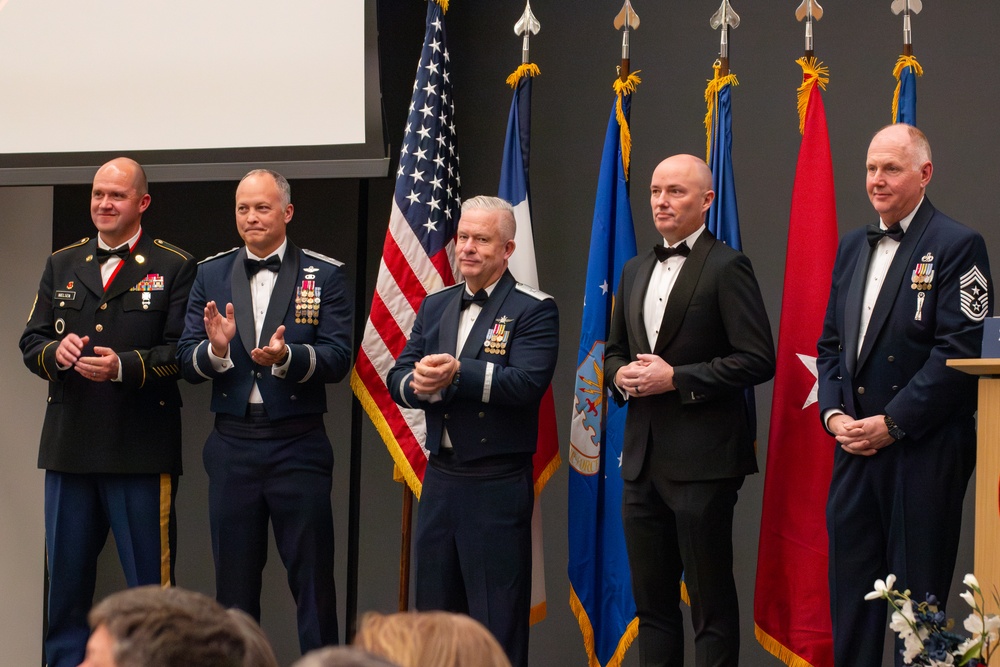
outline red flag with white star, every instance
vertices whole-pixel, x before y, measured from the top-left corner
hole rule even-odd
[[[754,607],[755,632],[762,646],[790,666],[832,667],[833,661],[827,566],[829,553],[824,509],[831,478],[835,443],[821,425],[817,399],[816,344],[822,329],[837,247],[837,226],[832,162],[824,107],[818,86],[825,87],[827,70],[812,60],[799,59],[805,74],[799,97],[802,137],[792,199],[765,480]]]

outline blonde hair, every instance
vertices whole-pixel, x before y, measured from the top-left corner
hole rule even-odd
[[[355,645],[369,652],[386,658],[404,667],[511,667],[511,663],[498,642],[481,623],[465,615],[438,611],[397,613],[385,615],[373,612],[365,615],[354,641]]]

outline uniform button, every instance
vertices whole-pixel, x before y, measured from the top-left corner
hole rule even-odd
[[[60,308],[65,307],[65,301],[60,301],[59,306]]]
[[[96,331],[98,332],[102,332],[103,330],[103,325],[99,324],[97,324],[95,328]]]
[[[258,379],[262,379],[262,373],[258,372],[256,374],[256,378]]]
[[[161,407],[165,406],[165,401],[161,400],[159,403]]]
[[[859,387],[857,391],[858,394],[862,394],[862,396],[865,392],[865,388],[863,387]]]
[[[893,385],[891,389],[893,390],[891,391],[897,391],[899,390],[899,386],[897,385]]]
[[[446,413],[445,413],[443,417],[446,420],[450,420],[450,414]]]
[[[483,418],[486,416],[485,413],[486,412],[479,412],[478,414],[479,418]]]
[[[222,393],[223,398],[228,398],[228,394],[226,393]]]
[[[297,396],[295,395],[291,395],[290,398],[291,401],[297,400]]]
[[[50,397],[48,397],[47,400],[48,403],[51,403],[52,402],[52,398]]]
[[[895,360],[893,355],[889,355],[887,359],[888,362],[894,362],[894,360]]]
[[[100,311],[101,309],[102,311],[107,309],[107,303],[103,303],[100,307]]]
[[[487,445],[487,440],[488,439],[485,438],[481,439],[480,443],[485,445],[486,443]]]

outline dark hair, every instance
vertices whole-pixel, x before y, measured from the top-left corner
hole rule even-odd
[[[163,588],[154,585],[129,589],[110,595],[92,609],[88,617],[92,630],[103,626],[115,640],[114,657],[117,667],[242,667],[245,650],[243,636],[236,624],[219,604],[202,594],[177,588]]]

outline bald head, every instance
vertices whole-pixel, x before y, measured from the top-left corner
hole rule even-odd
[[[904,219],[918,206],[931,179],[933,172],[929,143],[925,135],[915,127],[904,124],[895,124],[883,128],[876,133],[871,141],[867,154],[866,167],[867,174],[866,187],[870,200],[885,225],[889,226]]]
[[[146,175],[142,166],[136,161],[126,157],[120,157],[107,162],[98,169],[97,175],[107,176],[112,175],[128,180],[135,189],[136,192],[140,197],[148,193],[148,183]]]
[[[650,200],[655,226],[669,245],[674,245],[694,233],[704,224],[705,216],[715,196],[712,186],[712,175],[707,163],[694,155],[681,154],[664,159],[654,170],[650,188]]]
[[[94,176],[91,203],[91,211],[92,219],[103,241],[111,247],[117,247],[135,236],[140,229],[142,215],[150,203],[145,173],[138,163],[128,158],[119,157],[101,166]]]

